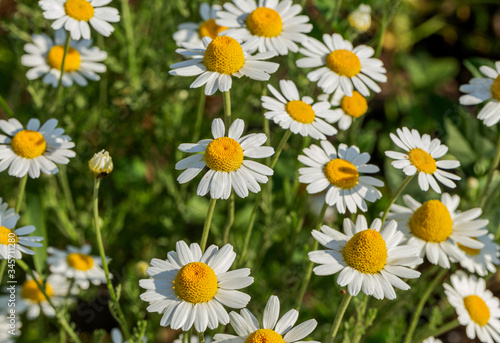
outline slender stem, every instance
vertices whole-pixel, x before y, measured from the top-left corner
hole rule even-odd
[[[329,21],[332,23],[336,26],[337,22],[338,13],[339,13],[342,6],[342,0],[336,0],[336,2],[333,14],[332,15],[332,19]]]
[[[207,214],[205,221],[200,245],[202,252],[204,252],[206,247],[208,237],[210,230],[213,214],[214,212],[217,199],[215,199],[211,198],[208,209]]]
[[[348,293],[346,293],[343,298],[341,303],[337,310],[337,312],[333,323],[328,336],[327,338],[327,342],[325,343],[333,343],[340,327],[343,317],[352,297],[353,296]]]
[[[482,192],[480,200],[480,208],[483,208],[486,202],[488,191],[491,183],[493,179],[494,173],[498,167],[498,166],[500,162],[500,134],[499,137],[497,144],[495,155],[493,159],[492,164],[488,173],[487,181],[485,186]]]
[[[27,174],[20,180],[18,196],[17,197],[15,207],[15,213],[19,213],[20,208],[23,201],[24,194],[26,185],[27,184],[28,174]]]
[[[363,330],[361,330],[361,328],[365,328],[366,330],[366,322],[364,319],[365,314],[368,307],[369,296],[365,295],[362,306],[361,310],[357,314],[357,318],[352,343],[358,343],[360,342],[363,335]]]
[[[136,51],[135,36],[133,30],[133,25],[130,8],[129,0],[121,0],[122,17],[122,21],[124,26],[127,43],[128,64],[129,68],[131,85],[134,90],[137,90],[140,86],[140,80],[138,72],[137,64]]]
[[[272,169],[274,168],[283,149],[292,133],[290,130],[286,130],[277,148],[272,160],[270,167]]]
[[[234,222],[235,214],[235,198],[234,193],[231,193],[231,195],[228,204],[228,217],[225,225],[223,237],[223,243],[226,244],[229,242],[229,236],[230,230]]]
[[[3,259],[0,263],[0,286],[1,286],[3,279],[3,275],[4,275],[8,260],[7,259]]]
[[[429,337],[436,337],[441,335],[456,328],[456,327],[460,326],[460,322],[459,322],[458,318],[457,318],[432,332],[425,332],[425,336],[423,338],[419,338],[413,341],[415,343],[419,343],[423,341],[425,339]]]
[[[411,342],[420,317],[421,313],[426,302],[429,297],[438,283],[440,283],[442,278],[448,271],[447,269],[441,268],[437,275],[435,276],[433,280],[429,285],[422,297],[421,297],[413,316],[405,338],[404,343],[409,343]]]
[[[381,219],[382,221],[382,225],[383,225],[389,212],[391,207],[405,188],[410,182],[414,177],[416,175],[409,175],[411,176],[407,176],[388,203],[386,208]]]
[[[203,118],[204,111],[205,107],[206,96],[204,92],[205,88],[205,86],[201,87],[200,88],[200,97],[198,103],[196,119],[194,133],[194,140],[192,141],[196,142],[199,140]]]
[[[188,343],[188,332],[184,332],[183,335],[182,339],[182,343]]]
[[[4,110],[9,117],[13,117],[14,115],[13,111],[12,111],[7,103],[4,98],[0,95],[0,105]]]
[[[231,105],[230,92],[229,90],[226,92],[222,92],[223,96],[224,114],[224,120],[226,128],[228,131],[231,124]]]
[[[201,332],[202,333],[198,332],[198,339],[199,343],[204,343],[205,341],[204,334],[205,333]]]
[[[60,167],[60,171],[58,174],[59,179],[62,187],[63,192],[68,208],[68,210],[70,214],[73,218],[76,217],[76,209],[74,203],[72,194],[71,189],[69,185],[67,173],[67,169],[65,165],[64,165]]]
[[[382,50],[382,45],[385,32],[388,22],[388,11],[387,6],[390,0],[386,0],[385,3],[381,25],[379,33],[377,45],[375,54],[375,58],[379,56]]]
[[[59,93],[60,87],[62,83],[63,76],[65,69],[65,65],[68,49],[69,51],[69,46],[71,38],[71,34],[67,33],[66,42],[65,42],[63,58],[62,60],[61,67],[60,75],[57,86],[56,91],[57,95]]]

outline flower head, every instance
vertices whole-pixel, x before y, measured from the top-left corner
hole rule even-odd
[[[343,93],[341,88],[337,88],[331,97],[330,101],[330,95],[326,94],[319,95],[318,99],[322,101],[328,101],[335,107],[339,107],[332,111],[335,113],[334,120],[329,122],[333,123],[338,122],[339,129],[343,130],[347,130],[355,119],[364,116],[368,110],[368,106],[367,99],[361,95],[358,91],[353,91],[352,96],[348,96]]]
[[[364,4],[360,4],[356,10],[349,14],[348,21],[351,27],[355,28],[359,32],[365,32],[370,29],[371,23],[371,6]]]
[[[480,276],[486,276],[488,272],[493,273],[497,272],[495,266],[500,264],[499,253],[499,247],[497,243],[495,243],[493,234],[488,234],[476,238],[479,242],[484,244],[484,247],[479,249],[471,248],[465,246],[459,243],[457,245],[463,253],[463,255],[458,261],[452,258],[452,262],[457,262],[471,273],[476,273]]]
[[[95,178],[100,179],[105,177],[109,175],[113,170],[113,162],[111,157],[107,151],[104,149],[94,155],[88,163],[89,164],[89,168],[92,174]]]
[[[16,229],[14,229],[20,217],[18,214],[7,215],[0,212],[0,259],[8,259],[11,257],[18,259],[22,259],[22,253],[30,255],[34,255],[36,253],[29,248],[40,247],[44,246],[39,242],[43,240],[43,237],[35,236],[28,236],[35,231],[35,226],[27,226]]]

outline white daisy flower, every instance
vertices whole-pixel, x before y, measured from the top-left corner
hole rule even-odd
[[[232,80],[231,76],[239,77],[246,76],[254,80],[267,81],[270,77],[269,73],[273,73],[278,69],[279,64],[272,62],[261,61],[275,56],[276,52],[270,52],[262,53],[252,56],[234,39],[228,36],[218,36],[212,40],[209,36],[202,39],[204,47],[201,48],[194,44],[184,43],[180,43],[185,49],[178,49],[175,51],[186,57],[191,59],[171,65],[172,70],[168,74],[180,76],[194,76],[199,75],[195,81],[191,84],[190,88],[198,88],[206,84],[205,91],[205,95],[212,95],[218,90],[225,92],[230,90],[232,85]]]
[[[371,6],[364,4],[360,4],[356,10],[349,14],[348,18],[349,25],[354,28],[359,32],[365,32],[370,29],[371,23]]]
[[[211,5],[207,3],[201,3],[199,9],[200,15],[203,21],[199,23],[189,22],[180,24],[178,27],[178,31],[174,33],[173,37],[177,45],[181,43],[191,43],[203,48],[202,38],[206,36],[210,37],[212,39],[216,38],[221,32],[227,29],[227,27],[221,26],[216,24],[217,12],[223,8],[219,5]]]
[[[410,131],[406,126],[401,129],[397,129],[398,136],[391,133],[390,136],[395,144],[408,153],[403,153],[392,151],[385,152],[386,156],[396,160],[391,163],[396,169],[402,169],[405,174],[409,176],[418,173],[418,184],[423,191],[427,191],[431,187],[436,193],[442,193],[437,181],[450,188],[455,188],[456,186],[452,180],[460,180],[461,178],[454,174],[447,172],[441,169],[452,169],[460,167],[460,161],[446,160],[437,161],[435,160],[445,155],[448,151],[448,147],[442,144],[439,139],[435,138],[431,141],[431,137],[427,134],[420,135],[417,130],[413,129]]]
[[[130,341],[125,341],[123,340],[123,336],[119,328],[113,328],[111,331],[111,342],[114,343],[127,343]],[[148,342],[147,337],[142,337],[140,341],[141,343]],[[192,335],[195,336],[197,335]]]
[[[272,86],[268,84],[268,88],[275,97],[262,96],[262,106],[270,112],[263,113],[267,120],[272,120],[285,129],[289,129],[294,133],[322,140],[326,139],[326,135],[331,136],[337,133],[336,129],[324,121],[335,121],[336,118],[334,112],[330,109],[331,105],[327,102],[319,102],[315,103],[311,97],[305,96],[301,99],[296,86],[293,81],[281,80],[280,85],[281,93]]]
[[[425,256],[433,264],[438,264],[444,268],[450,268],[449,257],[459,261],[464,255],[455,243],[459,243],[464,246],[471,249],[480,249],[484,247],[483,243],[475,238],[488,234],[484,227],[488,224],[488,220],[477,219],[483,211],[479,208],[471,209],[464,212],[457,211],[460,200],[458,195],[451,196],[447,193],[443,193],[440,200],[430,200],[422,204],[418,202],[409,195],[404,195],[403,200],[408,208],[396,204],[392,205],[387,218],[396,220],[400,229],[408,239],[408,244],[418,247],[421,258]]]
[[[30,68],[25,76],[30,80],[38,79],[43,76],[42,82],[56,88],[60,78],[65,47],[66,33],[64,30],[57,30],[53,40],[44,34],[32,35],[33,43],[25,44],[24,49],[27,54],[23,55],[21,59],[21,63]],[[69,46],[65,61],[62,81],[62,85],[66,87],[72,86],[74,82],[82,87],[88,84],[87,80],[96,81],[100,80],[100,76],[96,73],[102,73],[106,71],[106,65],[97,62],[104,61],[107,57],[107,53],[101,50],[97,47],[91,47],[92,40],[87,40],[75,41],[71,40]]]
[[[268,342],[273,343],[282,342],[286,343],[303,342],[303,339],[310,335],[317,326],[317,321],[313,319],[308,320],[294,327],[299,315],[298,311],[294,309],[290,310],[286,313],[278,320],[280,312],[280,303],[278,297],[271,295],[264,310],[262,326],[254,315],[247,309],[240,310],[240,314],[233,311],[230,314],[231,321],[229,322],[238,335],[222,334],[216,334],[214,337],[214,342],[249,343],[255,343]],[[307,342],[316,343],[320,342],[307,340]]]
[[[22,325],[19,317],[14,314],[15,318],[12,322],[8,317],[9,313],[2,313],[0,316],[0,343],[15,343],[14,338],[19,337],[21,334],[20,329]]]
[[[112,172],[114,167],[113,162],[111,157],[107,151],[103,149],[99,152],[94,154],[94,156],[88,161],[89,168],[92,174],[95,178],[100,179],[108,176]]]
[[[251,297],[236,290],[247,287],[254,282],[253,277],[249,277],[250,269],[246,268],[228,271],[236,257],[231,245],[227,244],[219,250],[217,246],[212,245],[202,254],[199,244],[193,243],[189,248],[185,242],[180,241],[176,243],[176,251],[169,251],[167,260],[151,259],[151,266],[146,270],[150,278],[140,280],[139,285],[147,290],[140,298],[150,304],[146,311],[163,314],[160,324],[162,326],[169,326],[174,330],[181,329],[186,332],[194,325],[196,332],[204,332],[208,328],[212,330],[218,327],[219,323],[224,325],[229,322],[229,315],[223,306],[240,309],[246,307]]]
[[[14,229],[20,217],[18,214],[12,214],[8,216],[0,212],[0,259],[9,259],[9,256],[13,256],[16,259],[22,259],[22,253],[30,255],[34,255],[36,253],[29,248],[42,247],[43,245],[39,242],[43,240],[43,237],[35,236],[28,236],[35,231],[35,226],[26,226],[16,229]]]
[[[309,184],[306,189],[308,193],[315,194],[327,190],[325,198],[325,202],[330,206],[336,206],[339,213],[345,213],[346,209],[355,214],[358,208],[365,212],[367,211],[367,205],[365,201],[373,202],[380,198],[383,194],[374,187],[384,187],[383,182],[370,176],[359,175],[362,173],[376,173],[380,169],[375,165],[366,163],[371,159],[369,153],[360,153],[360,149],[355,146],[348,147],[346,144],[340,144],[337,151],[329,141],[324,140],[320,142],[321,148],[314,144],[302,151],[306,154],[298,156],[298,160],[308,167],[299,169],[299,182]]]
[[[102,268],[102,259],[98,256],[90,256],[91,249],[92,249],[90,245],[85,245],[80,248],[77,248],[70,245],[65,250],[61,250],[48,246],[47,251],[50,255],[47,259],[50,271],[55,274],[60,274],[70,279],[74,279],[76,285],[77,285],[82,289],[88,289],[91,281],[93,285],[98,285],[106,283],[106,279],[104,271]]]
[[[210,192],[210,198],[219,199],[228,199],[233,189],[240,198],[248,197],[248,191],[258,193],[261,189],[259,183],[267,183],[269,175],[273,175],[273,170],[265,165],[243,158],[266,158],[274,154],[274,148],[261,145],[266,142],[267,138],[265,134],[251,134],[241,137],[244,129],[244,122],[240,119],[236,119],[229,128],[228,135],[224,137],[225,131],[225,125],[221,119],[215,119],[212,123],[212,134],[215,139],[206,139],[193,144],[184,143],[179,146],[180,151],[194,153],[200,153],[181,160],[175,166],[176,170],[186,170],[176,179],[180,183],[186,183],[195,177],[207,166],[209,170],[203,177],[197,189],[197,194],[203,196]]]
[[[342,287],[347,285],[349,294],[356,296],[360,290],[367,295],[371,295],[378,299],[386,298],[391,300],[397,298],[393,287],[405,290],[411,289],[401,278],[418,278],[421,273],[410,268],[423,262],[418,255],[418,249],[411,245],[399,245],[404,239],[403,233],[397,230],[397,224],[394,220],[387,223],[381,231],[382,223],[380,219],[375,219],[368,228],[366,218],[362,215],[358,215],[355,224],[349,219],[345,217],[343,225],[345,234],[324,225],[320,231],[313,230],[312,236],[328,250],[311,251],[308,258],[313,262],[321,264],[313,269],[315,275],[330,275],[340,272],[336,282]]]
[[[83,37],[83,39],[90,39],[91,35],[90,30],[89,23],[97,32],[106,37],[110,36],[114,29],[114,27],[108,23],[115,23],[120,21],[120,16],[118,10],[112,7],[101,7],[110,3],[113,0],[40,0],[39,4],[43,11],[44,18],[51,20],[55,20],[51,26],[54,30],[63,28],[71,33],[72,39],[77,40]]]
[[[469,248],[457,242],[458,247],[464,252],[463,256],[458,260],[454,260],[452,257],[452,262],[459,262],[462,267],[467,269],[471,273],[476,273],[480,276],[486,276],[488,272],[495,273],[496,269],[495,265],[500,265],[499,252],[499,246],[495,243],[493,234],[488,234],[483,236],[477,237],[478,241],[484,244],[484,247],[480,249]]]
[[[1,196],[0,198],[0,213],[1,213],[5,216],[3,217],[8,217],[16,213],[14,208],[9,208],[9,206],[7,202],[3,202],[3,200]]]
[[[56,127],[58,122],[56,119],[50,119],[41,126],[39,120],[34,118],[29,120],[26,131],[17,119],[13,118],[7,120],[0,120],[0,128],[6,135],[0,134],[0,173],[8,168],[9,175],[21,178],[27,174],[32,178],[38,178],[41,172],[48,175],[58,173],[58,169],[55,163],[60,164],[69,164],[69,159],[76,156],[75,152],[71,150],[75,145],[69,136],[63,135],[65,130]]]
[[[304,15],[297,15],[301,12],[302,8],[299,4],[294,4],[289,0],[259,0],[258,4],[253,0],[233,0],[232,3],[228,2],[223,5],[225,10],[217,13],[218,17],[217,24],[229,27],[223,34],[228,35],[238,40],[242,40],[246,49],[251,52],[257,51],[262,52],[276,51],[279,55],[287,55],[289,51],[296,52],[300,50],[296,43],[304,43],[308,38],[305,34],[310,32],[313,27],[309,22],[309,18]]]
[[[351,96],[354,88],[362,95],[366,97],[370,95],[369,88],[377,93],[381,91],[379,86],[373,81],[382,82],[387,82],[386,71],[381,60],[370,57],[374,55],[374,49],[364,45],[360,45],[353,49],[352,43],[343,39],[341,35],[337,34],[330,35],[324,33],[323,38],[324,44],[313,38],[309,38],[306,42],[302,43],[303,47],[299,51],[307,57],[297,60],[297,66],[301,68],[320,68],[308,73],[307,77],[312,82],[318,81],[318,85],[325,93],[330,94],[340,87],[346,95]]]
[[[444,343],[441,340],[433,337],[430,337],[426,339],[421,343]]]
[[[466,334],[471,339],[477,338],[482,342],[493,343],[500,342],[500,302],[498,298],[494,297],[492,292],[486,289],[486,284],[484,279],[478,279],[474,276],[467,276],[463,271],[459,271],[450,277],[451,285],[447,284],[443,285],[449,302],[456,310],[460,324],[466,327]]]
[[[487,78],[472,78],[469,84],[461,85],[460,87],[460,91],[466,93],[466,95],[461,96],[459,100],[462,105],[475,105],[487,101],[489,102],[481,109],[478,115],[478,119],[483,120],[483,123],[487,126],[492,126],[496,124],[500,121],[500,60],[495,63],[496,70],[488,66],[481,66],[480,70]]]
[[[329,101],[335,107],[339,107],[334,110],[335,114],[333,121],[328,121],[332,123],[338,122],[339,130],[347,130],[351,125],[354,119],[363,116],[368,111],[368,104],[366,98],[362,96],[359,92],[355,91],[352,92],[352,96],[347,96],[343,93],[341,88],[337,88],[337,89],[330,98],[330,94],[323,94],[318,97],[318,100],[323,101]]]

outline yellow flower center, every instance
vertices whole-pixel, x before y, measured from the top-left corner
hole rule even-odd
[[[210,19],[208,20],[203,22],[199,27],[198,34],[199,32],[199,37],[202,38],[207,36],[213,39],[217,37],[219,33],[227,29],[227,27],[218,25],[216,24],[215,19]]]
[[[492,98],[498,101],[500,101],[500,75],[498,76],[497,76],[493,83],[491,87],[491,90]]]
[[[18,242],[18,236],[12,232],[14,231],[2,226],[0,226],[0,244],[6,245],[11,244],[17,244]]]
[[[275,37],[281,34],[283,25],[282,20],[278,12],[270,8],[264,7],[260,7],[250,13],[246,20],[246,24],[249,31],[254,35],[264,37]]]
[[[22,287],[21,296],[26,299],[39,303],[46,301],[46,297],[38,287],[37,283],[33,280],[26,280]],[[53,295],[53,290],[50,284],[46,282],[45,287],[45,292],[50,299]]]
[[[446,206],[438,200],[429,200],[414,212],[409,222],[410,229],[413,234],[424,241],[437,243],[446,241],[447,238],[451,235],[453,227],[453,222],[450,214]]]
[[[475,256],[479,254],[481,250],[482,249],[475,249],[464,246],[462,244],[458,243],[457,242],[457,246],[463,251],[467,254],[471,256]],[[476,238],[472,238],[472,239],[477,240]]]
[[[79,253],[70,253],[67,257],[67,262],[69,266],[77,270],[82,271],[86,271],[91,269],[94,265],[94,261],[90,255],[83,254]]]
[[[234,39],[228,36],[218,36],[212,40],[212,41],[207,47],[204,56],[203,63],[209,71],[216,72],[223,74],[231,74],[235,73],[241,69],[245,62],[243,50],[240,44]]]
[[[350,189],[358,184],[358,180],[359,174],[357,168],[351,163],[342,159],[338,158],[330,161],[324,168],[324,172],[325,176],[330,183],[335,186],[342,189]]]
[[[94,15],[94,8],[89,1],[83,0],[67,0],[64,5],[65,11],[68,16],[78,21],[89,21]]]
[[[267,329],[260,329],[250,334],[246,339],[244,343],[284,343],[284,340],[281,335],[274,331],[275,330]]]
[[[327,67],[336,73],[341,76],[352,77],[356,75],[360,72],[361,68],[361,64],[359,59],[356,54],[348,50],[340,49],[332,52],[327,56],[325,62]]]
[[[410,162],[416,167],[419,172],[423,172],[428,174],[432,174],[436,171],[437,167],[435,159],[431,155],[425,151],[419,148],[416,148],[409,151],[408,154]]]
[[[46,150],[46,142],[42,134],[36,131],[24,130],[19,132],[12,138],[11,145],[12,150],[19,156],[28,159],[32,159],[40,156],[44,154]]]
[[[218,289],[218,281],[215,273],[207,264],[200,262],[192,262],[182,267],[177,274],[174,283],[174,290],[178,297],[187,302],[194,303],[203,303],[212,300]]]
[[[464,298],[464,303],[465,307],[469,314],[472,320],[477,324],[481,326],[485,326],[488,322],[490,317],[490,311],[487,305],[484,300],[480,297],[476,295],[471,295]]]
[[[300,100],[294,100],[289,102],[285,105],[285,109],[292,119],[298,122],[305,124],[311,124],[315,119],[315,113],[311,106]]]
[[[58,45],[51,48],[47,56],[47,62],[53,69],[61,70],[65,47],[61,45]],[[69,47],[66,57],[64,67],[64,72],[72,72],[78,70],[80,66],[81,61],[81,57],[79,52],[75,49],[73,47]]]
[[[344,96],[341,101],[341,108],[346,114],[356,118],[358,118],[366,113],[368,108],[367,101],[359,92],[353,91],[351,97],[347,96]]]
[[[342,252],[343,258],[347,265],[365,274],[375,274],[380,272],[385,266],[387,258],[387,250],[386,243],[380,233],[372,229],[368,229],[355,234],[346,244]]]
[[[238,142],[231,138],[227,137],[221,137],[216,139],[215,139],[208,145],[204,155],[204,160],[209,168],[216,171],[229,172],[238,170],[242,164],[244,156],[242,147]]]

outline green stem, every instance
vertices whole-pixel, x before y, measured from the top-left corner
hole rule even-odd
[[[59,178],[62,188],[63,192],[68,208],[70,214],[74,219],[76,216],[76,210],[73,199],[72,193],[69,185],[67,173],[67,169],[65,165],[64,165],[60,167],[60,171],[58,174]]]
[[[27,174],[20,180],[18,196],[17,197],[15,207],[15,213],[19,213],[23,200],[26,184],[27,184],[28,174]]]
[[[382,20],[379,34],[378,39],[375,55],[376,59],[379,56],[382,50],[382,45],[385,32],[388,22],[388,11],[387,6],[390,0],[386,0],[384,8]]]
[[[71,36],[68,31],[67,33],[66,42],[65,41],[64,52],[63,57],[61,65],[61,71],[57,86],[56,91],[57,94],[59,94],[61,83],[62,85],[62,81],[65,68],[65,63],[67,55],[68,49],[69,51],[69,46],[71,38]]]
[[[483,208],[486,202],[488,191],[491,183],[493,179],[494,173],[498,167],[498,166],[500,162],[500,135],[497,143],[495,155],[493,159],[492,164],[488,173],[487,181],[485,186],[482,192],[480,200],[480,208]]]
[[[425,333],[425,337],[421,338],[419,338],[413,341],[415,343],[419,343],[426,339],[427,338],[432,337],[436,337],[441,335],[460,326],[460,322],[459,322],[458,318],[457,318],[432,332],[431,333],[427,332]]]
[[[7,103],[4,98],[0,95],[0,105],[4,110],[9,117],[14,117],[14,115],[13,111],[12,111]]]
[[[337,312],[333,323],[328,336],[327,338],[327,342],[325,343],[333,343],[340,327],[343,317],[352,297],[353,296],[348,293],[346,293],[343,298],[341,303],[337,310]]]
[[[228,204],[228,217],[225,225],[223,237],[223,243],[226,244],[229,242],[229,236],[230,230],[234,222],[235,212],[235,198],[234,193],[231,193],[231,195]]]
[[[212,219],[214,212],[217,199],[215,199],[211,198],[209,205],[205,222],[202,235],[200,246],[200,247],[203,253],[204,252],[206,247],[208,237],[210,230]]]
[[[389,211],[391,207],[395,202],[405,188],[411,181],[414,177],[416,175],[409,175],[411,176],[407,176],[391,199],[390,200],[385,210],[381,219],[382,221],[382,225],[384,224]]]
[[[230,92],[229,90],[226,92],[222,92],[223,96],[224,114],[224,120],[226,128],[226,131],[228,131],[231,124],[231,105]]]
[[[3,274],[4,275],[8,260],[7,259],[3,259],[0,263],[0,287],[2,284],[3,278]]]
[[[204,334],[205,333],[201,332],[202,333],[198,332],[198,339],[199,343],[204,343],[205,341]]]
[[[368,307],[369,296],[365,295],[361,309],[357,314],[357,318],[353,337],[352,343],[358,343],[360,342],[363,335],[363,328],[366,329],[366,322],[364,319],[365,314]]]
[[[336,2],[333,14],[332,15],[332,19],[329,21],[332,23],[336,26],[337,22],[338,12],[339,14],[342,4],[342,0],[336,0]]]
[[[130,8],[129,0],[121,0],[121,7],[122,11],[121,13],[127,42],[128,66],[129,64],[130,79],[132,87],[135,90],[139,89],[140,85],[140,82],[137,65],[136,51],[135,36],[133,30],[133,26]]]
[[[206,96],[204,92],[205,88],[205,86],[201,87],[200,88],[200,96],[198,104],[197,111],[195,126],[194,133],[194,140],[192,141],[196,142],[199,140],[203,118],[204,111],[205,107]]]
[[[274,169],[275,166],[281,153],[285,146],[292,133],[290,130],[286,130],[276,150],[271,163],[270,168],[273,169]]]
[[[448,271],[447,269],[441,268],[437,275],[435,276],[433,281],[429,285],[422,297],[421,297],[413,316],[405,338],[404,343],[409,343],[411,342],[420,317],[421,313],[426,302],[429,297],[432,293],[434,289]]]

